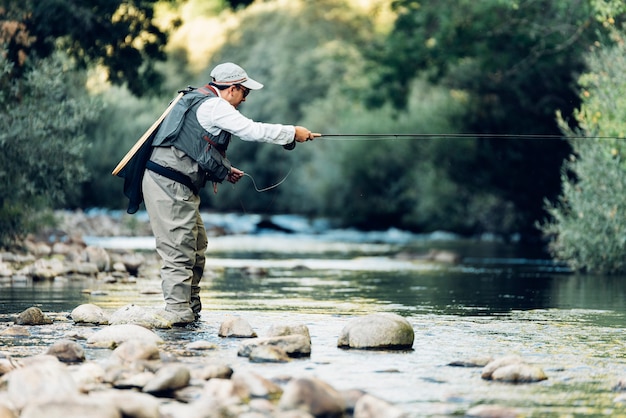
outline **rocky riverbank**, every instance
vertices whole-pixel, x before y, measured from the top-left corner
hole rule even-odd
[[[173,327],[172,320],[161,309],[130,304],[109,310],[92,303],[77,306],[70,312],[43,312],[37,306],[16,313],[0,325],[0,376],[0,418],[64,417],[213,418],[239,417],[248,418],[297,418],[324,417],[385,418],[422,416],[419,411],[395,405],[358,387],[338,389],[340,381],[321,380],[307,370],[320,365],[311,363],[311,353],[320,344],[305,324],[289,321],[289,314],[262,333],[236,314],[203,313],[202,321],[220,324],[215,331],[220,343],[197,336],[194,324],[184,328]],[[40,237],[31,237],[24,244],[25,251],[0,253],[0,282],[6,286],[32,281],[56,283],[89,280],[98,284],[99,291],[104,293],[118,284],[146,283],[145,294],[158,294],[158,259],[152,251],[109,250],[84,244],[82,234],[99,235],[103,230],[120,231],[119,222],[109,217],[80,221],[81,216],[72,216],[64,227]],[[335,347],[353,355],[357,372],[359,351],[393,352],[401,356],[412,351],[414,336],[413,326],[401,317],[391,314],[361,315],[348,321],[334,343]],[[485,367],[479,379],[519,383],[540,381],[547,378],[543,371],[517,357],[495,359],[489,358],[463,359],[450,363],[448,367]],[[468,417],[516,416],[514,409],[489,405],[470,408],[463,411]],[[443,408],[439,416],[459,415],[459,406],[452,403]],[[206,271],[207,276],[220,274],[219,269]],[[278,376],[272,371],[280,368],[283,372]],[[299,366],[292,369],[283,367],[290,364]],[[376,380],[377,376],[373,374],[365,379]]]

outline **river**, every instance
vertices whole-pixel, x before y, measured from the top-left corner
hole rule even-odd
[[[354,231],[295,229],[293,233],[267,231],[211,238],[202,293],[203,309],[201,321],[194,328],[159,331],[165,340],[208,340],[231,354],[239,341],[217,337],[218,326],[227,314],[244,317],[260,335],[272,323],[303,323],[310,328],[313,351],[311,357],[284,364],[253,365],[265,376],[308,375],[319,377],[338,389],[360,388],[399,406],[413,417],[441,417],[462,415],[470,407],[481,404],[495,404],[516,409],[523,417],[626,417],[626,402],[614,388],[626,374],[626,344],[623,339],[626,310],[626,277],[576,275],[546,258],[538,248],[523,248],[491,240],[467,241],[442,233],[418,236],[397,231],[365,234]],[[9,321],[12,315],[32,305],[49,312],[64,312],[89,301],[110,310],[131,303],[149,306],[162,304],[161,294],[144,290],[158,289],[158,282],[139,279],[134,283],[107,285],[97,282],[15,283],[1,286],[2,320]],[[407,318],[416,333],[412,351],[393,352],[341,350],[336,347],[338,334],[351,318],[375,312],[395,312]],[[543,368],[549,379],[540,383],[513,385],[481,380],[479,368],[451,367],[448,363],[484,356],[498,357],[514,353]],[[153,253],[153,241],[150,237],[136,238],[87,237],[90,243],[112,248],[130,248]],[[396,256],[400,251],[423,254],[433,249],[457,252],[461,259],[459,264],[444,264],[412,260]],[[233,367],[251,367],[246,358],[228,357]],[[42,346],[55,336],[40,336]]]

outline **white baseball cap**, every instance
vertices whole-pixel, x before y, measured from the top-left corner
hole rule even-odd
[[[262,88],[263,84],[259,83],[248,76],[245,70],[244,70],[239,66],[233,63],[228,62],[217,65],[211,72],[210,75],[212,78],[214,83],[218,85],[234,85],[238,84],[252,90],[257,90]]]

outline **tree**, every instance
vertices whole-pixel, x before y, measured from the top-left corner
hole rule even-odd
[[[15,80],[12,76],[13,65],[4,54],[0,55],[0,246],[5,246],[25,233],[33,230],[39,220],[43,210],[62,203],[70,196],[78,191],[81,181],[86,178],[87,174],[82,158],[86,145],[82,132],[86,122],[96,117],[95,103],[80,88],[82,80],[75,80],[76,75],[65,70],[65,62],[56,54],[44,60],[35,61],[21,79]]]
[[[79,68],[85,68],[89,65],[101,65],[107,70],[108,80],[116,84],[126,84],[133,93],[140,95],[155,91],[155,86],[160,86],[161,78],[154,64],[165,59],[164,47],[167,41],[167,34],[155,25],[153,8],[157,0],[0,0],[0,22],[4,29],[0,34],[0,42],[8,47],[8,58],[16,64],[14,71],[18,74],[23,71],[28,57],[47,57],[59,49],[74,59]]]
[[[561,134],[554,117],[557,110],[569,116],[580,102],[573,87],[576,76],[584,70],[583,52],[596,41],[602,29],[588,0],[555,1],[551,0],[490,0],[477,2],[469,0],[445,0],[434,2],[417,2],[409,0],[398,0],[393,3],[398,16],[392,32],[372,58],[377,63],[385,63],[380,78],[381,89],[387,93],[376,97],[389,97],[397,108],[405,106],[407,87],[418,74],[426,74],[431,80],[468,95],[468,110],[462,125],[466,132],[514,134]],[[489,139],[477,138],[474,159],[449,153],[439,164],[450,167],[448,174],[458,185],[473,193],[489,190],[492,195],[515,206],[518,218],[510,227],[527,235],[537,235],[533,223],[544,216],[544,198],[555,199],[560,191],[560,164],[570,151],[569,143],[557,140]]]

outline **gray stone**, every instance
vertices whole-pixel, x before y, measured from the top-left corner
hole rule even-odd
[[[278,405],[279,409],[286,410],[302,410],[309,413],[314,416],[321,416],[331,418],[340,418],[344,416],[345,403],[339,392],[326,383],[316,378],[298,378],[290,381],[286,386]]]
[[[220,327],[218,334],[221,337],[252,338],[257,337],[257,335],[248,322],[242,318],[238,317],[230,317],[223,321]]]
[[[81,399],[70,399],[63,401],[59,400],[28,405],[21,413],[20,418],[87,418],[122,418],[121,412],[113,405],[109,405],[103,402],[96,403]]]
[[[62,261],[54,258],[52,259],[42,259],[38,259],[30,266],[29,271],[30,276],[35,280],[51,280],[61,275],[65,272],[65,267]]]
[[[8,406],[0,404],[0,418],[17,418],[17,414],[11,409]]]
[[[174,313],[166,311],[162,309],[157,309],[142,307],[133,304],[129,304],[117,310],[110,315],[109,319],[110,325],[133,324],[142,326],[146,328],[166,329],[170,329],[176,324],[180,322],[179,316]]]
[[[414,341],[414,332],[412,327],[406,319],[396,314],[390,313],[376,313],[352,320],[344,328],[339,337],[337,345],[342,348],[373,349],[411,349]]]
[[[542,381],[547,379],[546,375],[540,367],[523,363],[518,363],[505,366],[499,368],[494,371],[491,377],[491,380],[512,383],[529,383]]]
[[[521,357],[517,355],[509,355],[494,359],[485,365],[481,373],[481,378],[488,380],[490,380],[494,371],[499,368],[508,365],[521,363],[523,361]]]
[[[308,327],[305,325],[271,325],[266,334],[266,337],[275,337],[291,335],[302,335],[306,337],[310,340],[310,333]]]
[[[471,408],[466,412],[465,417],[470,418],[516,418],[520,417],[519,411],[517,411],[514,409],[497,405],[479,405]]]
[[[469,367],[467,368],[476,367],[483,367],[494,360],[493,357],[488,356],[484,357],[479,357],[471,358],[464,360],[457,360],[450,363],[447,365],[454,367]]]
[[[119,360],[122,363],[130,363],[138,361],[151,360],[157,360],[160,358],[159,349],[156,343],[152,341],[132,339],[134,340],[123,341],[113,352],[111,358],[115,360]]]
[[[199,369],[193,369],[191,372],[193,378],[203,380],[207,380],[217,378],[226,379],[230,379],[233,373],[233,369],[229,366],[225,365],[214,365],[210,364],[212,365],[207,365]]]
[[[483,379],[490,380],[513,383],[528,383],[542,381],[548,379],[544,372],[540,367],[528,364],[523,361],[521,357],[514,355],[499,358],[487,364],[483,369],[481,376]]]
[[[25,326],[15,325],[16,326],[11,326],[5,329],[0,332],[0,335],[6,336],[19,337],[27,337],[31,335],[29,330]]]
[[[92,263],[96,265],[99,271],[103,272],[106,271],[110,271],[111,267],[111,258],[107,251],[104,248],[96,246],[89,246],[85,249],[86,261]]]
[[[94,304],[82,304],[77,307],[72,311],[70,315],[73,321],[78,324],[83,324],[106,325],[109,323],[108,317],[104,311],[98,306]]]
[[[188,386],[190,379],[190,373],[188,368],[180,364],[169,364],[162,367],[156,372],[154,376],[143,388],[142,392],[157,394],[165,392],[169,392]]]
[[[53,323],[52,319],[51,319],[41,311],[41,309],[37,307],[30,307],[25,310],[18,315],[15,321],[16,325],[48,325]]]
[[[50,346],[47,351],[46,354],[55,356],[57,358],[62,362],[67,363],[79,363],[85,361],[85,353],[83,348],[77,343],[73,341],[67,340],[56,341],[52,346]]]
[[[277,399],[282,393],[282,389],[276,384],[251,371],[237,371],[232,375],[231,380],[234,383],[236,390],[240,395],[246,393],[243,397],[247,399],[252,398]]]
[[[200,340],[189,343],[189,344],[186,345],[186,349],[189,350],[213,350],[217,349],[217,345],[214,344],[208,341]]]
[[[43,356],[39,358],[29,358],[25,367],[19,368],[6,375],[8,381],[7,388],[8,394],[13,404],[20,410],[28,406],[36,403],[55,402],[61,402],[70,400],[76,398],[79,394],[78,388],[67,368],[54,357],[50,356]],[[49,416],[45,414],[39,416]]]
[[[113,405],[121,412],[124,417],[141,418],[160,418],[159,408],[160,404],[158,399],[148,394],[138,392],[129,390],[104,390],[95,392],[89,394],[89,398],[101,402]]]
[[[238,356],[245,357],[249,357],[254,348],[265,345],[278,347],[285,351],[289,357],[308,357],[311,353],[311,343],[309,339],[303,335],[290,335],[286,336],[278,337],[259,338],[243,342],[240,346],[238,352]]]
[[[274,346],[266,345],[261,345],[253,348],[248,356],[251,362],[260,363],[282,363],[289,362],[290,359],[286,352],[282,348]]]
[[[385,401],[368,394],[365,394],[359,398],[355,405],[353,416],[353,418],[377,418],[381,417],[390,418],[402,418],[408,416],[406,412],[399,408]]]
[[[125,324],[121,325],[110,325],[92,334],[87,340],[87,344],[98,347],[105,348],[114,348],[127,341],[136,339],[145,342],[156,344],[162,344],[163,340],[156,334],[152,331],[144,327],[133,324]]]

